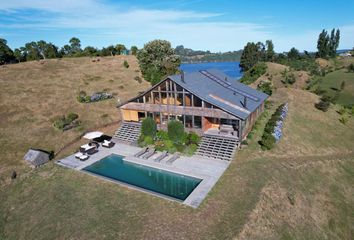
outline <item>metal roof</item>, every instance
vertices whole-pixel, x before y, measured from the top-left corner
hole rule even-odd
[[[183,73],[183,80],[181,75],[174,75],[167,77],[182,87],[204,100],[242,119],[245,119],[261,105],[268,97],[268,95],[239,82],[237,79],[233,78],[218,70],[214,69],[209,69],[205,70],[202,70],[198,72],[187,73]],[[246,107],[244,102],[246,98]]]

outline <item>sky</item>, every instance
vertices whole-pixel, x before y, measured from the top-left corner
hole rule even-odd
[[[350,49],[354,47],[354,0],[262,0],[182,0],[178,1],[164,0],[155,1],[133,0],[122,0],[118,1],[110,0],[0,0],[0,38],[5,38],[12,49],[22,46],[27,42],[43,40],[51,42],[60,47],[67,43],[71,37],[78,37],[83,47],[88,46],[101,47],[122,43],[128,47],[135,45],[141,48],[146,42],[156,39],[162,39],[169,40],[173,47],[180,45],[197,50],[209,50],[215,52],[232,51],[242,49],[247,42],[257,42],[272,39],[277,52],[288,51],[292,46],[300,50],[315,51],[318,34],[324,29],[340,28],[341,38],[339,49]]]

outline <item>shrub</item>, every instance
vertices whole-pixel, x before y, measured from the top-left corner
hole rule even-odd
[[[124,59],[123,65],[125,68],[129,68],[129,63],[125,60]]]
[[[59,129],[60,130],[64,131],[80,125],[80,121],[75,121],[79,116],[75,113],[70,113],[66,116],[68,117],[63,116],[59,117],[55,119],[54,118],[53,126]]]
[[[258,84],[257,89],[265,93],[270,96],[272,95],[272,90],[271,83],[269,82],[260,82],[262,83]]]
[[[346,125],[347,121],[348,123],[349,117],[347,114],[345,114],[341,116],[339,120],[342,124]]]
[[[146,136],[145,135],[144,140],[145,145],[150,145],[154,143],[153,138],[150,136]]]
[[[78,114],[74,113],[72,113],[72,112],[68,114],[67,117],[68,121],[72,122],[72,121],[76,120],[79,116]]]
[[[196,144],[193,144],[189,145],[185,148],[183,152],[187,155],[189,156],[193,155],[196,151],[198,147]]]
[[[328,111],[329,105],[330,107],[330,103],[329,101],[325,101],[321,100],[321,101],[315,104],[315,107],[320,110],[324,112]]]
[[[258,63],[249,70],[247,72],[246,71],[244,75],[240,80],[240,82],[246,84],[250,84],[254,82],[261,76],[266,73],[267,67],[267,65],[266,64],[262,62],[263,63]]]
[[[187,144],[194,144],[198,145],[199,144],[201,139],[200,136],[193,132],[190,132],[187,136]]]
[[[169,139],[168,134],[167,132],[163,130],[159,130],[156,135],[156,138],[159,140],[167,140]]]
[[[152,139],[156,136],[157,126],[155,122],[151,117],[146,117],[142,122],[141,133],[144,137],[147,136],[151,137]]]
[[[267,133],[263,135],[261,142],[262,149],[266,149],[269,150],[273,148],[275,144],[276,140],[274,136],[271,134]]]
[[[173,141],[175,143],[183,143],[185,138],[184,126],[183,125],[180,121],[173,120],[168,123],[168,133],[169,139]]]
[[[139,83],[142,83],[142,80],[140,76],[135,76],[134,79],[135,80]]]
[[[286,69],[281,73],[283,78],[285,78],[281,81],[285,84],[289,84],[291,85],[295,83],[296,81],[296,79],[294,73],[291,73]]]

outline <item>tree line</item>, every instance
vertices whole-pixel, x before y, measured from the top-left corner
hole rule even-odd
[[[13,50],[7,45],[7,40],[0,38],[0,65],[2,64],[22,62],[35,60],[56,58],[69,57],[96,56],[109,56],[120,55],[124,53],[128,50],[125,45],[121,44],[107,46],[100,49],[90,46],[88,46],[82,49],[80,39],[74,37],[69,40],[69,43],[60,48],[52,43],[41,40],[36,42],[34,41],[27,43],[22,47],[17,48]],[[130,47],[130,54],[136,55],[139,49],[135,46]]]
[[[319,58],[334,58],[337,54],[337,50],[339,45],[340,37],[340,30],[332,29],[330,34],[324,29],[319,35],[317,43],[317,53],[310,53],[304,50],[304,53],[300,53],[299,50],[293,47],[288,52],[276,54],[274,51],[274,46],[272,40],[268,40],[264,43],[260,42],[255,43],[253,42],[248,42],[244,48],[241,56],[240,65],[242,71],[248,71],[259,62],[263,62],[267,61],[272,62],[276,62],[284,64],[298,60],[304,60],[318,57]]]

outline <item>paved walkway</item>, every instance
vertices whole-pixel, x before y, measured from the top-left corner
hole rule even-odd
[[[59,165],[80,171],[84,168],[109,155],[114,154],[125,156],[124,160],[156,168],[202,179],[202,181],[187,198],[182,203],[195,208],[198,207],[227,168],[230,162],[228,161],[205,159],[194,156],[190,157],[182,156],[171,164],[167,164],[165,159],[160,162],[156,162],[152,160],[162,153],[157,153],[149,159],[145,159],[134,157],[133,155],[141,150],[141,148],[120,143],[118,143],[112,148],[106,148],[100,147],[98,152],[93,155],[91,155],[89,159],[85,161],[81,161],[75,158],[73,154],[56,162]],[[113,181],[118,183],[117,181]]]

